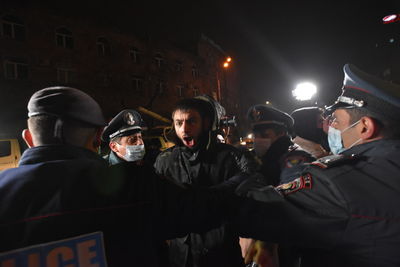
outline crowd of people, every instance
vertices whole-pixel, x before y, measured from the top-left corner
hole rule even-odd
[[[248,151],[223,142],[217,137],[221,130],[220,120],[225,116],[225,109],[212,98],[206,95],[179,100],[172,111],[172,130],[168,136],[176,145],[159,153],[154,162],[146,160],[146,148],[142,136],[145,126],[140,113],[132,109],[124,109],[108,123],[104,119],[101,108],[92,97],[78,89],[58,86],[41,89],[29,98],[27,128],[23,132],[23,137],[29,147],[23,154],[19,167],[0,172],[0,266],[114,266],[223,267],[258,266],[262,267],[353,266],[400,266],[400,256],[397,250],[400,245],[400,211],[396,204],[400,199],[400,123],[397,116],[400,110],[400,86],[377,78],[347,63],[344,67],[344,80],[342,93],[334,104],[326,108],[310,107],[295,110],[290,115],[269,105],[253,105],[246,114],[254,137],[254,150]],[[97,153],[101,142],[108,144],[110,151],[104,158]],[[85,238],[70,251],[62,243]],[[101,237],[90,243],[87,235],[94,233]],[[32,252],[40,246],[40,253]]]

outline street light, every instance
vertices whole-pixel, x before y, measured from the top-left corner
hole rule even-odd
[[[221,88],[221,84],[219,72],[219,69],[217,69],[216,73],[217,81],[217,85],[218,101],[222,102]],[[225,61],[223,63],[223,69],[225,69],[229,68],[231,61],[232,63],[232,58],[230,57],[226,57]]]
[[[297,85],[295,89],[292,92],[292,93],[296,100],[303,101],[311,100],[313,97],[317,92],[317,87],[313,84],[309,82],[305,82]]]

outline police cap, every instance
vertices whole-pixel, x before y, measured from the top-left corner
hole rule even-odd
[[[100,106],[94,99],[85,93],[77,89],[68,87],[50,87],[39,90],[32,95],[28,103],[28,117],[32,117],[40,115],[50,115],[55,116],[61,119],[70,119],[77,120],[84,123],[95,126],[102,126],[106,125]]]
[[[143,121],[140,114],[136,111],[132,109],[124,109],[114,117],[105,128],[103,132],[101,137],[103,141],[108,142],[112,139],[116,137],[128,136],[136,132],[140,131],[144,125]]]
[[[360,70],[353,65],[347,63],[344,67],[344,73],[345,75],[342,93],[333,105],[327,108],[327,111],[332,112],[339,108],[364,108],[378,115],[385,117],[389,117],[396,120],[400,111],[400,86],[396,84],[382,80],[376,77],[366,73]]]
[[[266,105],[259,104],[251,107],[247,113],[247,117],[253,129],[258,125],[262,125],[273,124],[283,126],[289,131],[291,131],[293,126],[294,122],[293,118],[288,114],[284,112],[270,106]]]

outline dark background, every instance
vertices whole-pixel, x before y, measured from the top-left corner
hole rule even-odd
[[[304,81],[311,81],[317,85],[319,92],[317,98],[319,105],[330,104],[340,92],[343,76],[342,68],[345,63],[352,63],[364,70],[379,75],[386,69],[385,63],[391,55],[383,52],[382,48],[390,36],[395,38],[394,46],[399,47],[400,32],[392,25],[382,25],[382,18],[386,15],[400,12],[400,1],[270,1],[266,0],[232,1],[223,0],[205,1],[78,1],[50,1],[41,3],[53,8],[55,12],[68,13],[72,16],[86,17],[91,20],[96,18],[101,23],[116,26],[145,34],[149,32],[165,36],[165,38],[185,40],[202,32],[219,44],[233,58],[235,66],[239,69],[244,106],[269,101],[275,106],[289,112],[301,104],[294,101],[291,92],[297,83]],[[30,1],[20,1],[25,4]]]

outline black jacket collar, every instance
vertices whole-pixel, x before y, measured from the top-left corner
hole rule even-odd
[[[70,145],[46,145],[30,148],[25,150],[22,156],[19,164],[22,165],[32,164],[54,160],[83,159],[88,159],[105,162],[100,156],[93,152],[87,149]]]

